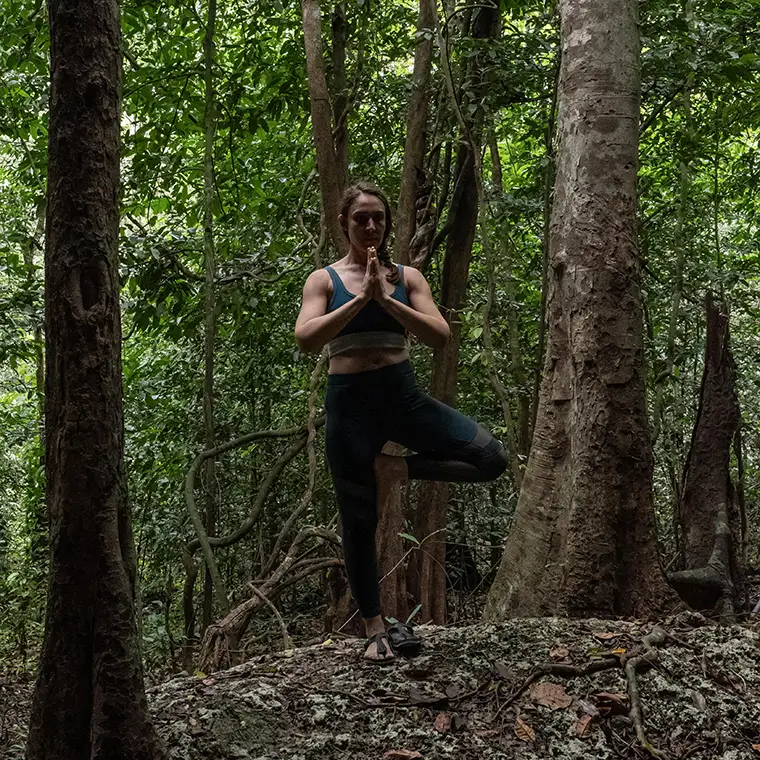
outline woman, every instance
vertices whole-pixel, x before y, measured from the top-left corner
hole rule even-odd
[[[327,345],[330,362],[326,403],[326,450],[341,515],[344,558],[350,586],[363,618],[368,640],[364,658],[374,662],[388,662],[395,659],[381,615],[375,539],[378,506],[393,483],[407,478],[467,482],[492,480],[504,472],[508,463],[502,445],[474,421],[423,393],[416,385],[405,336],[408,331],[433,348],[442,348],[450,337],[449,326],[436,307],[426,280],[417,269],[394,265],[386,248],[391,226],[390,206],[385,195],[371,183],[358,183],[345,191],[339,220],[350,246],[348,254],[331,266],[313,272],[305,283],[301,308],[294,334],[302,352],[317,352]],[[381,454],[382,446],[390,439],[418,453],[401,458]],[[384,486],[379,499],[377,484]]]

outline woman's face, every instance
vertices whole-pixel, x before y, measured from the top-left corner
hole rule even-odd
[[[379,248],[384,239],[387,220],[383,202],[376,196],[369,194],[361,194],[353,202],[349,209],[347,218],[341,215],[340,221],[347,233],[350,244],[355,248],[365,253],[370,246]]]

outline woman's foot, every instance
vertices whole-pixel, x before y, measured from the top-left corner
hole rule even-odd
[[[363,658],[366,660],[377,663],[389,662],[395,659],[394,653],[391,647],[390,641],[383,622],[382,617],[378,616],[364,620],[365,629],[367,637],[367,644]]]
[[[387,663],[392,662],[395,658],[387,632],[383,630],[371,636],[367,640],[367,647],[362,659],[375,663]]]

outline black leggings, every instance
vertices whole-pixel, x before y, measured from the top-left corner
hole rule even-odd
[[[386,442],[393,441],[418,453],[405,457],[410,479],[458,482],[477,482],[493,480],[505,472],[508,462],[502,445],[472,419],[419,390],[410,361],[358,373],[329,375],[326,402],[326,451],[336,493],[342,524],[344,559],[352,592],[364,619],[380,615],[379,589],[375,537],[377,523],[374,460]]]

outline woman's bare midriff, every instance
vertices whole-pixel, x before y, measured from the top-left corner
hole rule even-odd
[[[409,358],[408,348],[385,348],[369,349],[365,348],[331,357],[329,369],[329,374],[351,374],[376,369],[403,362]]]

